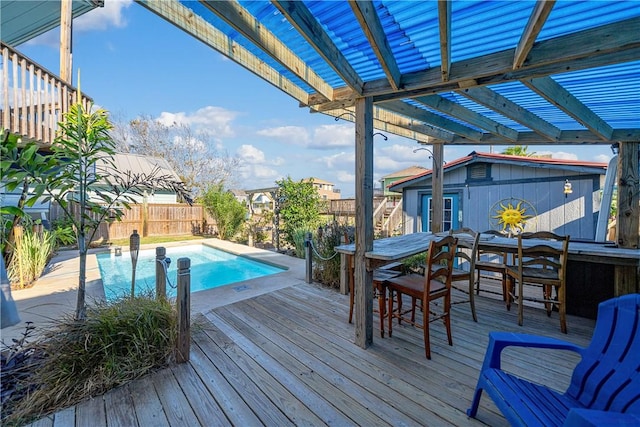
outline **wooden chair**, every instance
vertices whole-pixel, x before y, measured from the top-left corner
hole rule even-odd
[[[518,235],[518,244],[517,265],[507,265],[507,309],[510,309],[512,299],[518,302],[518,324],[523,325],[523,304],[525,299],[532,301],[544,303],[548,316],[551,316],[553,307],[557,305],[560,319],[561,331],[567,334],[566,317],[566,268],[568,253],[569,236],[562,236],[549,232],[544,232],[525,233]],[[535,286],[542,288],[542,297],[529,296],[525,297],[524,292],[524,285]],[[535,244],[525,244],[524,241],[536,238]],[[557,300],[552,297],[554,287],[557,295]],[[561,245],[551,246],[551,242],[557,242]],[[516,292],[514,281],[518,283],[518,287]]]
[[[468,295],[468,299],[452,301],[452,304],[456,304],[469,302],[473,319],[477,323],[477,318],[475,306],[474,294],[475,278],[475,265],[480,234],[467,227],[455,230],[450,230],[449,234],[458,238],[457,246],[454,258],[454,264],[452,272],[452,288],[462,292]]]
[[[503,299],[506,303],[506,272],[508,261],[508,254],[498,248],[480,247],[476,250],[476,260],[474,266],[477,273],[475,277],[476,281],[476,294],[479,295],[481,287],[481,272],[483,271],[500,274],[501,279],[502,290],[501,294]],[[490,235],[502,237],[506,237],[503,234],[495,230],[487,230],[489,231],[482,232],[481,235]],[[497,294],[497,292],[485,289],[484,292]]]
[[[393,318],[397,318],[399,323],[404,320],[415,326],[423,329],[425,346],[425,354],[427,359],[431,359],[429,332],[429,323],[442,318],[446,328],[449,345],[452,345],[450,313],[451,299],[451,285],[454,255],[456,250],[458,239],[452,236],[447,236],[439,240],[431,242],[427,253],[426,266],[424,275],[412,274],[397,277],[386,281],[386,286],[389,292],[387,313],[388,317],[388,331],[391,338]],[[409,295],[412,299],[412,308],[403,313],[402,306],[402,295]],[[442,312],[437,313],[431,310],[430,302],[437,299],[443,299]],[[415,321],[416,300],[420,300],[423,311],[421,324]],[[394,293],[397,297],[396,307],[394,311]],[[411,311],[411,319],[403,317]]]
[[[384,339],[384,320],[386,316],[386,289],[385,280],[401,275],[402,271],[393,270],[393,268],[398,266],[398,263],[382,267],[374,270],[373,275],[373,285],[375,293],[374,296],[378,301],[378,311],[380,319],[380,334]],[[354,256],[349,256],[349,284],[350,306],[348,322],[352,324],[355,302],[355,292],[354,273],[355,269],[354,260]]]
[[[483,390],[487,392],[511,426],[623,426],[640,425],[640,308],[640,294],[630,294],[599,303],[597,321],[590,344],[585,348],[569,342],[548,337],[504,332],[490,332],[488,346],[471,405],[466,414],[475,419]],[[539,357],[537,349],[569,350],[579,354],[581,359],[574,369],[569,387],[562,393],[528,381],[501,369],[501,354],[504,349],[511,346],[530,349],[530,358]]]

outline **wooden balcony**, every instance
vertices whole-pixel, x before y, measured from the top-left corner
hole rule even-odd
[[[24,142],[34,141],[45,146],[52,144],[55,138],[58,124],[62,117],[77,100],[78,90],[62,80],[53,73],[26,57],[4,43],[0,42],[2,58],[2,87],[0,103],[0,115],[3,129],[9,129],[10,133],[20,136]],[[86,107],[93,101],[84,95],[81,99],[82,104]]]

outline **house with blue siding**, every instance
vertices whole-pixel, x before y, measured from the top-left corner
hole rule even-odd
[[[559,234],[567,234],[574,238],[593,240],[600,209],[607,165],[603,163],[534,157],[528,157],[489,153],[479,153],[475,151],[466,156],[447,163],[443,166],[444,188],[444,217],[443,230],[467,227],[481,231],[492,229],[508,232],[501,221],[500,214],[510,207],[520,211],[525,218],[522,231],[552,231]],[[430,231],[431,181],[431,169],[421,173],[392,183],[388,190],[403,193],[403,234],[425,231]]]

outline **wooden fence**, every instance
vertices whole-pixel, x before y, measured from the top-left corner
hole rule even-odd
[[[142,237],[149,236],[156,236],[179,235],[197,234],[216,235],[215,221],[208,215],[202,205],[172,204],[136,204],[126,211],[121,221],[106,221],[102,222],[93,240],[106,242],[117,239],[128,238],[135,228]],[[65,217],[59,205],[52,203],[50,209],[50,220],[54,221]],[[76,218],[79,214],[79,206],[73,205],[73,212]]]

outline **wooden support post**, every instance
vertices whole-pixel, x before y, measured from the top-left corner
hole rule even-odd
[[[156,250],[156,299],[166,299],[166,272],[165,267],[166,253],[166,249],[163,247],[157,247]]]
[[[179,258],[177,262],[177,301],[178,329],[176,345],[176,362],[181,363],[189,361],[190,357],[190,258]]]
[[[60,79],[71,85],[72,81],[72,12],[73,4],[72,0],[61,0],[60,5],[60,69]]]
[[[443,156],[444,148],[443,144],[433,144],[432,169],[432,200],[431,204],[432,209],[431,216],[431,232],[436,233],[444,231],[443,228],[443,175],[442,167],[444,162]]]
[[[373,249],[373,109],[373,102],[371,97],[367,98],[357,98],[355,106],[356,110],[355,143],[356,165],[356,230],[355,253],[355,335],[355,343],[365,349],[373,343],[373,273],[367,269],[365,253]]]
[[[636,249],[640,248],[640,197],[639,166],[640,142],[619,142],[620,151],[618,158],[618,194],[617,201],[618,205],[616,222],[617,230],[617,243],[619,247]],[[618,296],[626,294],[640,292],[640,266],[615,266],[615,273],[614,295]]]
[[[348,287],[350,276],[349,266],[350,260],[350,255],[341,252],[340,257],[340,293],[344,295],[348,294],[349,290],[349,285]]]
[[[312,283],[312,271],[313,267],[312,262],[313,253],[312,242],[312,234],[309,232],[305,234],[305,259],[306,273],[305,275],[307,283]]]

